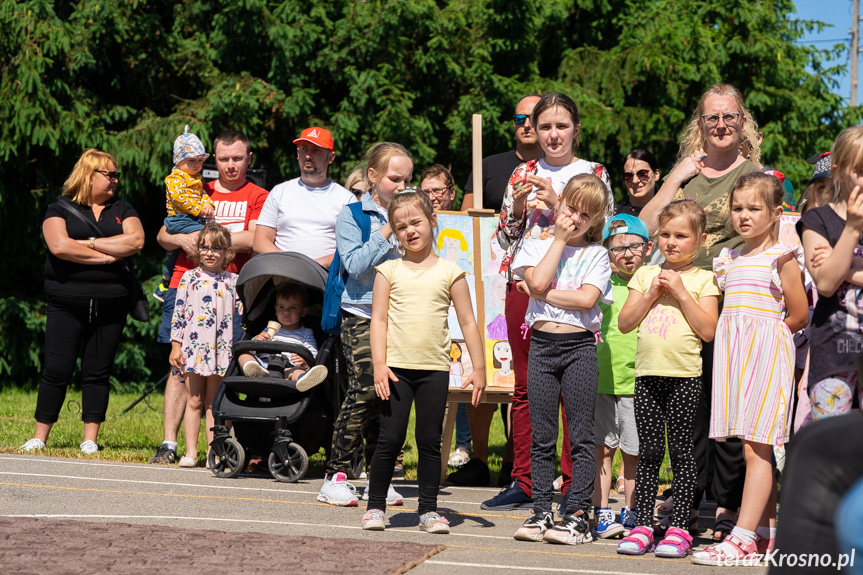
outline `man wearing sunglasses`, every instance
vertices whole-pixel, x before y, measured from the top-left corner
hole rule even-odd
[[[215,138],[214,145],[214,158],[218,173],[218,179],[204,184],[204,192],[209,195],[215,207],[215,222],[229,229],[236,255],[228,270],[237,273],[251,256],[252,244],[256,223],[268,194],[266,190],[247,180],[246,176],[252,155],[248,138],[236,130],[227,130]],[[157,236],[157,241],[166,250],[181,249],[169,287],[164,297],[162,321],[158,337],[159,342],[170,343],[171,324],[177,288],[183,273],[194,266],[188,256],[196,252],[198,231],[191,234],[168,234],[164,225]],[[164,409],[164,440],[149,463],[174,463],[176,459],[177,434],[184,415],[187,397],[184,385],[173,372],[166,381]],[[240,317],[234,316],[234,340],[241,339],[243,332]]]
[[[516,149],[510,151],[485,157],[482,162],[483,185],[482,196],[483,206],[474,206],[473,193],[473,177],[471,173],[465,186],[465,192],[461,207],[462,211],[474,207],[484,207],[500,211],[508,181],[516,167],[525,162],[536,159],[541,157],[543,153],[539,143],[537,134],[533,127],[530,116],[540,98],[538,94],[532,93],[525,96],[517,103],[513,119],[513,124],[516,140]]]

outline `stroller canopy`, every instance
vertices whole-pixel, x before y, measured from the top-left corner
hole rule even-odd
[[[292,281],[304,285],[311,296],[317,294],[317,299],[321,299],[326,285],[328,273],[321,265],[304,255],[291,252],[271,252],[257,255],[250,259],[242,269],[237,282],[238,295],[244,306],[244,319],[248,322],[255,322],[263,316],[273,314],[271,299],[272,294],[278,285],[286,281]]]

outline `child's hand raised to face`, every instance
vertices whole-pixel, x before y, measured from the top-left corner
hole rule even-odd
[[[561,241],[565,243],[570,240],[576,229],[576,226],[571,209],[567,206],[560,210],[556,218],[554,234],[555,241]]]

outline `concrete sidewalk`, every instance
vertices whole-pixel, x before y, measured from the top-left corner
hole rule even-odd
[[[442,487],[438,507],[451,523],[451,535],[431,535],[418,531],[416,509],[417,488],[414,482],[396,482],[395,487],[405,498],[405,506],[388,509],[385,532],[364,532],[359,525],[365,508],[337,508],[316,502],[316,496],[323,480],[305,480],[295,484],[278,483],[267,475],[243,475],[233,479],[219,479],[206,469],[182,469],[178,467],[4,454],[0,456],[0,517],[49,517],[101,522],[120,522],[227,531],[360,539],[371,541],[406,541],[447,546],[446,550],[414,568],[411,573],[426,574],[468,573],[475,575],[498,573],[552,573],[643,574],[712,573],[718,568],[695,566],[687,560],[658,559],[650,555],[639,558],[619,556],[615,551],[617,540],[602,540],[582,546],[559,546],[515,541],[511,536],[529,514],[526,510],[494,513],[482,511],[479,503],[497,493],[497,489]],[[721,572],[764,573],[764,568],[748,569],[724,567]],[[706,536],[695,539],[698,546],[709,544]],[[344,573],[350,573],[350,557],[345,558]],[[34,546],[34,560],[38,554],[38,546]],[[360,490],[366,482],[357,481]]]

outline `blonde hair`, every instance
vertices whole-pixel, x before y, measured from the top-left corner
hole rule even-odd
[[[437,240],[437,247],[440,251],[443,247],[443,240],[449,237],[458,241],[459,241],[459,246],[461,251],[468,251],[468,243],[464,236],[460,231],[449,228],[447,228],[440,233]]]
[[[416,206],[432,225],[433,229],[436,221],[433,205],[427,194],[414,190],[398,193],[390,203],[388,209],[388,219],[391,224],[393,223],[395,214],[398,209],[410,206]],[[395,229],[395,225],[392,225],[393,229]]]
[[[760,168],[760,146],[758,142],[759,127],[751,113],[746,107],[741,94],[733,85],[721,83],[712,86],[703,93],[695,111],[681,136],[677,162],[696,154],[700,150],[704,150],[706,146],[706,140],[703,134],[701,123],[707,98],[714,96],[726,96],[732,98],[744,120],[744,128],[738,132],[740,137],[740,143],[748,143],[752,150],[747,156],[750,161]]]
[[[110,171],[113,164],[113,170],[117,170],[117,163],[112,155],[90,147],[82,153],[62,187],[62,194],[70,197],[73,202],[85,205],[89,205],[91,201],[92,181],[93,174],[99,171]]]
[[[207,245],[225,248],[224,258],[222,262],[222,269],[226,271],[235,256],[231,242],[231,233],[224,227],[216,223],[207,223],[201,230],[197,239],[196,246]],[[197,249],[190,259],[198,266],[200,263],[200,253]]]
[[[694,247],[694,252],[688,255],[694,257],[703,244],[703,234],[705,233],[707,221],[705,212],[695,201],[686,199],[671,202],[661,211],[658,217],[658,228],[660,231],[667,222],[681,216],[685,219],[691,230],[695,235],[696,243]]]
[[[596,243],[601,241],[603,228],[605,224],[605,217],[609,211],[608,188],[601,179],[592,174],[579,174],[570,179],[560,196],[559,209],[568,206],[572,208],[580,208],[585,212],[591,215],[592,220],[589,228],[585,234],[585,240],[589,243]]]
[[[391,159],[398,156],[406,156],[413,165],[413,160],[407,149],[400,144],[392,142],[384,142],[373,145],[367,152],[364,157],[363,177],[368,185],[367,191],[373,191],[376,185],[369,176],[369,170],[374,170],[380,180],[381,175],[385,174]]]
[[[863,171],[863,126],[855,125],[842,131],[834,142],[831,151],[831,173],[834,192],[834,202],[842,198],[842,177],[844,172],[852,168],[859,171]]]
[[[360,186],[364,191],[369,187],[365,180],[362,169],[358,168],[351,171],[348,175],[344,185],[345,188],[353,193],[353,188]]]

